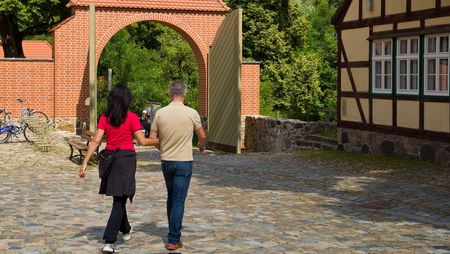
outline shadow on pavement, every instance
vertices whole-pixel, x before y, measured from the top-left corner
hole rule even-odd
[[[141,223],[143,224],[139,224],[135,227],[137,231],[141,231],[150,236],[156,236],[160,237],[162,242],[166,243],[166,240],[167,228],[162,228],[155,225],[157,224],[153,223]]]
[[[214,153],[201,154],[195,153],[194,175],[202,185],[214,186],[222,188],[232,187],[241,189],[287,191],[298,193],[314,193],[326,198],[332,198],[338,202],[325,202],[320,206],[341,214],[364,220],[377,221],[393,221],[398,222],[405,221],[425,223],[432,225],[436,228],[450,229],[450,189],[447,184],[450,178],[450,169],[441,171],[429,170],[399,171],[395,169],[381,168],[375,165],[368,165],[343,161],[323,161],[317,158],[302,158],[296,153],[252,153],[237,155]],[[140,159],[144,161],[159,161],[159,154],[156,150],[148,152],[140,152]]]
[[[96,226],[97,227],[89,227],[82,231],[78,234],[73,237],[78,237],[87,236],[88,240],[91,241],[95,241],[99,243],[103,243],[103,237],[104,227],[100,227]]]

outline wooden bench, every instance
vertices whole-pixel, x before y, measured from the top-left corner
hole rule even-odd
[[[91,131],[87,130],[84,129],[82,135],[81,134],[82,139],[69,139],[68,142],[71,152],[69,158],[72,161],[77,163],[81,166],[84,156],[83,152],[87,152],[91,139],[94,137],[95,133]],[[78,150],[79,154],[78,155],[74,155],[74,149]],[[99,150],[98,146],[94,154],[98,155]],[[94,162],[98,162],[98,159],[96,155],[95,158]],[[76,158],[78,158],[78,161],[75,161]]]

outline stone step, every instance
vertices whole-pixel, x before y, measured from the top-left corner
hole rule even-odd
[[[308,147],[312,147],[323,150],[335,150],[337,149],[337,145],[338,144],[334,145],[328,143],[313,141],[300,140],[296,142],[297,146]]]
[[[337,147],[338,143],[338,141],[334,138],[327,137],[321,136],[317,134],[308,134],[310,135],[305,135],[304,139],[306,140],[304,141],[310,141],[324,143]]]

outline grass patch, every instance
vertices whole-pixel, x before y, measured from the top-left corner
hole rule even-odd
[[[301,157],[305,158],[318,159],[324,161],[333,162],[337,163],[342,162],[359,164],[370,165],[382,168],[386,168],[400,170],[441,170],[448,169],[445,165],[434,162],[429,162],[411,159],[405,157],[397,156],[368,155],[363,155],[358,153],[346,152],[334,150],[326,151],[328,150],[315,150],[311,151],[303,151],[299,153]]]

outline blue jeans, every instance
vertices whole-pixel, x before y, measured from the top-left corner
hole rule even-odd
[[[167,213],[169,228],[168,239],[168,243],[176,243],[180,242],[185,203],[192,173],[193,162],[191,161],[186,162],[178,161],[162,161],[162,169],[168,193],[167,202]]]

